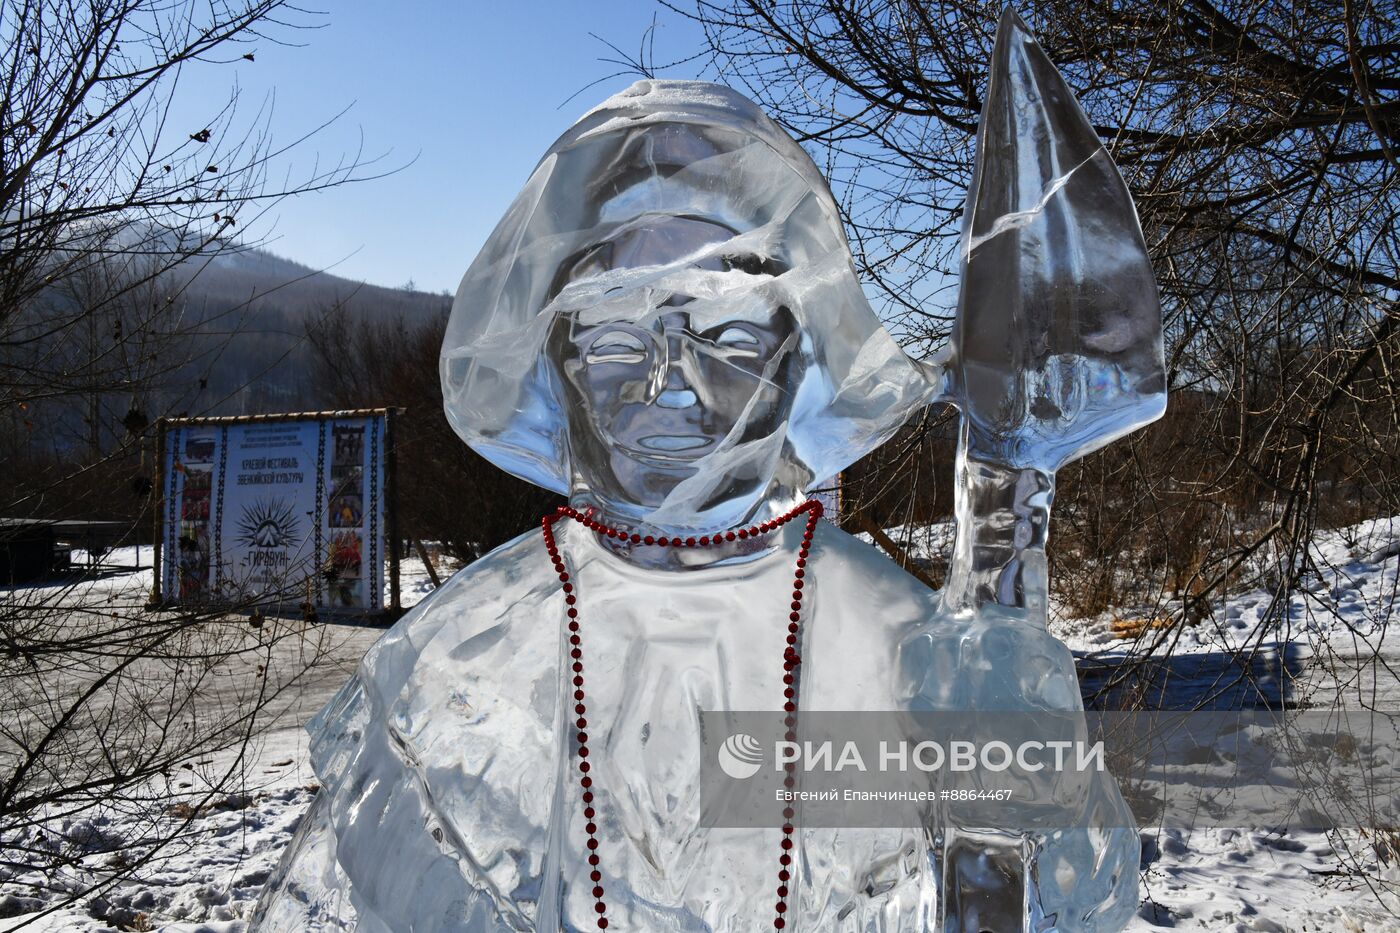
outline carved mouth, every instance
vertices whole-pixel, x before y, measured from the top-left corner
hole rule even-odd
[[[711,446],[714,442],[712,438],[701,435],[685,435],[657,434],[643,437],[637,441],[638,445],[645,450],[666,453],[692,452]]]

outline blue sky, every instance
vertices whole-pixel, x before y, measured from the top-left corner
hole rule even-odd
[[[599,59],[617,55],[588,33],[592,32],[634,55],[656,15],[655,61],[666,62],[700,50],[698,27],[649,0],[602,2],[447,0],[393,4],[343,0],[319,16],[298,18],[325,24],[312,30],[272,30],[272,36],[301,45],[287,48],[269,40],[253,43],[255,61],[190,69],[179,86],[176,112],[192,118],[224,103],[236,82],[244,125],[265,101],[275,102],[270,128],[274,143],[287,143],[348,107],[347,113],[283,160],[294,177],[363,147],[364,156],[384,155],[383,167],[410,164],[392,176],[284,201],[243,235],[265,235],[273,252],[345,277],[394,287],[412,280],[420,290],[451,290],[548,145],[589,107],[635,80],[636,76],[611,78],[564,102],[586,85],[620,69]],[[697,62],[660,73],[667,77],[696,77],[703,64]]]

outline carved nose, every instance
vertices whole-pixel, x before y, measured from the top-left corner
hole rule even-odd
[[[698,397],[695,392],[688,389],[666,389],[657,396],[654,403],[659,407],[671,409],[680,409],[694,406],[698,401]]]

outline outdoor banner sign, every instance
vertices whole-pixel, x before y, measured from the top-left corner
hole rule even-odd
[[[320,609],[377,611],[386,607],[386,470],[390,457],[387,411],[378,410],[232,418],[182,419],[165,424],[163,434],[160,585],[167,603],[215,602],[307,605]]]

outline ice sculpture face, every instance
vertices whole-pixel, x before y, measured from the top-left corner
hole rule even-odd
[[[614,520],[677,531],[724,527],[782,512],[803,494],[885,440],[936,391],[883,328],[861,291],[834,201],[820,173],[797,144],[746,99],[724,87],[696,82],[642,81],[589,113],[552,147],[464,277],[452,310],[441,365],[447,417],[477,452],[516,475],[601,509]]]
[[[799,334],[792,313],[761,289],[782,269],[772,258],[712,252],[734,238],[737,232],[721,223],[692,216],[648,214],[566,264],[560,305],[550,337],[549,358],[564,387],[571,453],[580,482],[608,503],[611,512],[628,511],[617,503],[656,509],[684,480],[693,479],[724,444],[750,444],[778,434],[789,418],[804,364],[798,352]],[[653,286],[636,291],[605,285],[612,277],[679,261],[694,287],[681,282],[659,294]],[[719,501],[751,498],[764,490],[765,476],[731,474],[710,495]],[[581,307],[570,307],[570,294],[588,294]],[[702,511],[715,503],[701,500]]]

